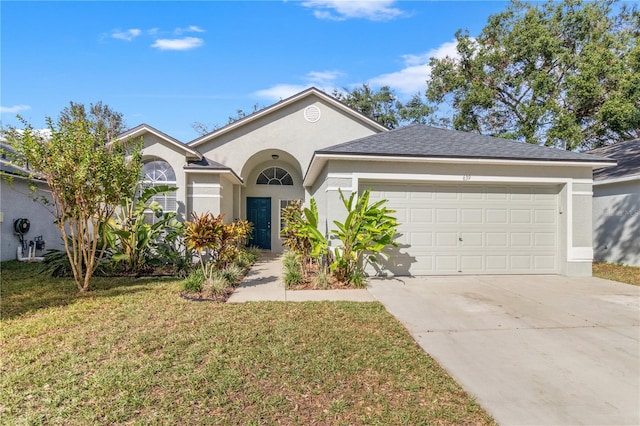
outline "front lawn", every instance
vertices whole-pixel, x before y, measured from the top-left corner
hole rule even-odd
[[[594,276],[601,278],[640,286],[640,267],[627,266],[607,263],[598,263],[594,262],[592,270]]]
[[[93,291],[83,297],[77,294],[72,280],[46,278],[33,274],[32,265],[10,263],[2,264],[2,303],[0,375],[0,423],[5,424],[93,424],[97,423],[170,424],[494,424],[491,418],[415,343],[404,328],[378,303],[264,303],[226,304],[188,301],[179,297],[180,281],[168,279],[95,278]]]

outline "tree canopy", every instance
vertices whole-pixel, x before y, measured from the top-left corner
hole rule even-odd
[[[405,103],[401,102],[392,89],[388,86],[383,86],[379,90],[371,89],[368,83],[350,90],[345,88],[344,92],[334,91],[333,96],[345,104],[391,130],[400,126],[412,123],[427,123],[429,117],[433,109],[426,104],[419,93],[412,96],[410,100]]]
[[[15,150],[15,161],[28,165],[35,175],[45,180],[51,191],[56,226],[61,232],[76,284],[80,291],[88,291],[90,279],[101,258],[106,246],[106,239],[101,239],[99,231],[112,215],[120,200],[132,194],[141,174],[140,144],[116,141],[113,137],[121,131],[122,115],[99,103],[91,105],[88,112],[84,105],[73,103],[61,112],[57,121],[47,118],[48,132],[36,131],[30,124],[23,120],[24,129],[9,128],[5,133],[9,142]]]
[[[509,4],[503,12],[490,16],[488,23],[476,38],[465,31],[456,32],[457,56],[431,60],[432,71],[428,80],[427,99],[452,114],[452,124],[455,129],[477,132],[571,150],[597,147],[603,144],[640,136],[640,14],[635,6],[619,5],[614,1],[584,2],[580,0],[568,0],[539,4],[515,1]]]

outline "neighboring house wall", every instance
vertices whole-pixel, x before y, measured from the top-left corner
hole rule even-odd
[[[1,242],[0,249],[0,261],[14,260],[20,243],[18,236],[14,232],[14,220],[21,218],[29,219],[31,227],[28,233],[24,235],[25,240],[34,240],[37,236],[42,236],[46,244],[44,252],[36,252],[41,257],[46,250],[53,249],[64,250],[60,232],[54,223],[54,217],[51,211],[52,206],[46,206],[40,202],[34,201],[34,197],[46,196],[50,201],[50,193],[45,183],[38,184],[39,190],[33,194],[24,178],[14,177],[11,183],[1,180],[0,227]]]
[[[593,196],[593,225],[594,233],[593,237],[594,257],[596,261],[640,266],[640,178],[633,180],[608,184],[600,184],[594,185]]]

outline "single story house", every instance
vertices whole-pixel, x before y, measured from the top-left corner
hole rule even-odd
[[[593,176],[593,237],[594,257],[596,261],[640,266],[640,138],[607,146],[590,151],[591,154],[609,157],[617,160],[617,166],[595,170]]]
[[[138,125],[119,138],[142,137],[145,181],[150,184],[173,183],[179,190],[160,199],[166,209],[174,211],[187,220],[192,212],[223,214],[227,220],[244,217],[255,224],[253,244],[267,250],[282,251],[280,209],[292,200],[317,200],[322,233],[331,231],[334,220],[343,220],[346,212],[339,198],[339,188],[346,194],[371,189],[373,199],[388,199],[401,224],[392,260],[383,266],[383,272],[402,275],[513,274],[547,274],[590,275],[593,254],[591,221],[593,169],[616,164],[613,159],[537,146],[469,133],[435,128],[417,124],[391,131],[313,87],[185,144],[146,124]]]

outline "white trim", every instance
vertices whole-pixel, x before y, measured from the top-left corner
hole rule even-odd
[[[354,173],[328,173],[326,178],[345,179],[351,179],[353,174]]]
[[[577,195],[582,196],[592,196],[593,194],[593,192],[591,191],[575,191],[571,194],[575,196]]]
[[[224,198],[219,194],[188,194],[188,198]]]
[[[222,186],[218,183],[198,183],[194,182],[190,184],[188,184],[189,189],[190,188],[221,188]]]
[[[236,184],[243,185],[244,183],[233,171],[228,169],[218,170],[209,170],[187,169],[183,169],[183,173],[206,174],[228,174],[233,177],[232,184]]]
[[[164,141],[168,142],[175,147],[177,147],[186,152],[199,159],[202,159],[202,154],[186,145],[167,138],[168,135],[164,135],[157,130],[150,126],[144,124],[134,131],[130,133],[125,132],[123,135],[119,136],[117,140],[123,140],[140,136],[146,132],[150,133]]]
[[[564,184],[573,180],[570,178],[548,177],[525,177],[470,175],[453,175],[431,174],[408,174],[404,175],[383,173],[353,173],[352,178],[352,188],[359,188],[359,180],[394,181],[411,181],[422,182],[427,181],[444,182],[473,185],[475,183],[516,183],[539,184]]]
[[[475,158],[461,158],[419,157],[389,156],[371,155],[348,155],[326,154],[314,154],[303,180],[303,185],[307,187],[311,186],[317,178],[324,165],[328,160],[349,161],[372,161],[406,163],[425,163],[448,164],[498,165],[532,166],[543,167],[588,167],[592,168],[612,166],[612,163],[600,162],[585,162],[565,160],[561,161],[537,160],[499,159]]]
[[[633,181],[637,180],[640,181],[640,174],[635,175],[625,176],[624,177],[602,180],[599,181],[597,180],[593,182],[593,185],[596,186],[611,184],[626,182]]]
[[[568,261],[583,261],[588,262],[592,261],[593,257],[593,247],[570,247],[568,255]]]
[[[325,192],[342,190],[342,191],[346,191],[355,192],[354,189],[354,187],[347,187],[333,186],[331,187],[327,187],[325,190]]]

